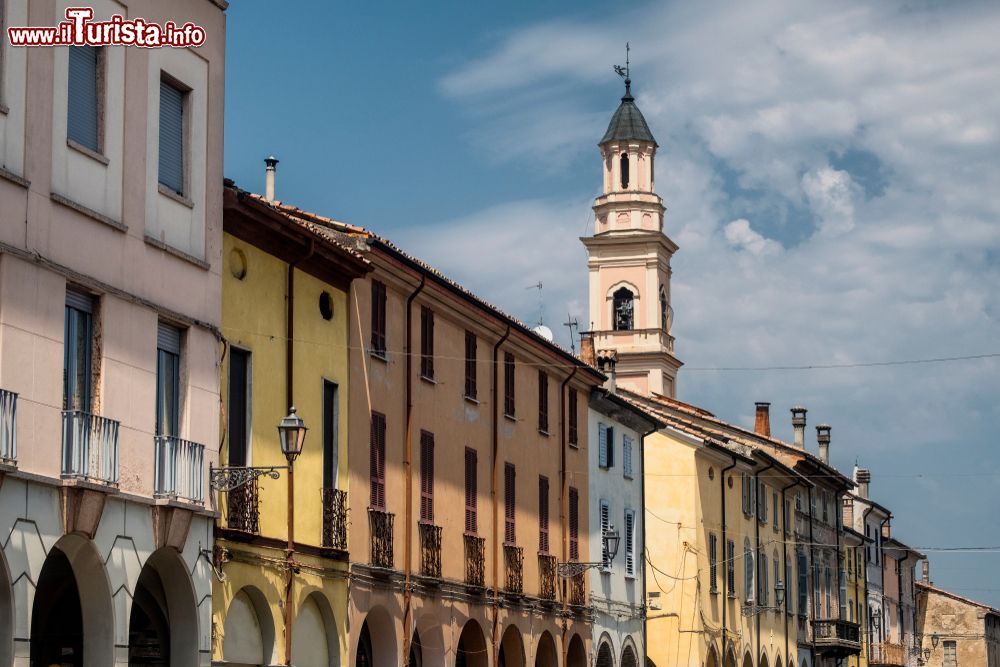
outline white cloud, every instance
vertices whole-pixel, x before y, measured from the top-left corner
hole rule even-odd
[[[810,206],[820,219],[820,231],[829,235],[846,233],[854,228],[853,182],[849,173],[824,166],[802,175],[802,187]]]
[[[724,227],[724,234],[726,239],[734,248],[741,249],[755,256],[772,255],[782,248],[778,242],[766,238],[752,229],[748,220],[744,219],[739,219],[731,222]]]

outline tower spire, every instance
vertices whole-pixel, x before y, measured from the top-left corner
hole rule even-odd
[[[622,100],[630,100],[634,99],[631,94],[630,87],[631,83],[630,74],[630,45],[628,41],[626,44],[626,62],[625,66],[615,65],[613,67],[616,73],[620,76],[624,78],[625,88],[625,94]]]

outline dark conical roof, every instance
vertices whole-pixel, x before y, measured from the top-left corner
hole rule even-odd
[[[657,144],[642,114],[636,105],[630,91],[630,79],[625,80],[626,88],[625,94],[621,99],[621,104],[613,115],[606,132],[599,143],[602,144],[610,141],[623,140],[635,140],[651,142]]]

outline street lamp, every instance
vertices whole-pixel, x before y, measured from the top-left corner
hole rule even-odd
[[[880,627],[882,613],[880,608],[876,608],[872,615],[872,622],[873,628],[877,631]]]
[[[608,567],[615,558],[619,550],[621,539],[619,532],[616,529],[612,523],[602,536],[602,546],[605,559],[599,562],[568,562],[559,564],[557,570],[560,577],[567,578],[572,578],[591,568],[600,567]]]
[[[609,563],[614,560],[618,552],[620,544],[620,535],[612,523],[603,537],[603,548],[605,553],[607,554]]]
[[[282,452],[291,466],[292,462],[298,457],[301,452],[304,442],[307,430],[304,421],[296,415],[296,407],[291,407],[288,415],[282,419],[278,426],[279,439]]]
[[[785,597],[785,587],[782,581],[779,579],[775,586],[775,607],[779,608],[783,605]]]
[[[933,633],[931,637],[931,641],[933,649],[936,649],[938,645],[940,638],[938,634],[937,633]]]
[[[785,587],[783,581],[779,579],[776,583],[774,588],[775,602],[774,606],[763,605],[759,605],[755,602],[742,607],[741,612],[743,616],[753,616],[765,611],[779,611],[783,605],[785,600]]]
[[[288,463],[287,506],[287,520],[288,524],[286,556],[286,564],[288,580],[284,604],[285,626],[285,656],[287,665],[291,665],[292,627],[292,578],[298,567],[294,560],[294,483],[293,464],[296,458],[301,454],[307,430],[304,421],[296,415],[296,407],[290,407],[290,412],[278,425],[280,447]]]

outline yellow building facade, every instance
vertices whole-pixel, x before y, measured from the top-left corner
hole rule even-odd
[[[229,186],[225,192],[223,258],[222,442],[219,466],[212,476],[219,516],[214,562],[217,571],[213,600],[213,660],[239,664],[345,665],[348,651],[347,625],[348,575],[346,504],[348,481],[347,427],[349,289],[351,280],[369,270],[366,262],[318,229],[297,222],[281,214],[264,199]],[[289,523],[289,465],[280,447],[277,426],[293,405],[309,429],[300,455],[294,461],[294,520]]]
[[[841,615],[844,619],[860,625],[861,652],[857,655],[847,656],[844,663],[845,667],[868,667],[867,657],[869,652],[867,625],[867,591],[865,577],[865,545],[871,543],[871,539],[851,528],[852,522],[849,515],[853,511],[852,502],[849,498],[844,500],[844,517],[842,530],[843,542],[841,558],[842,588],[841,596],[844,602],[844,608]]]

